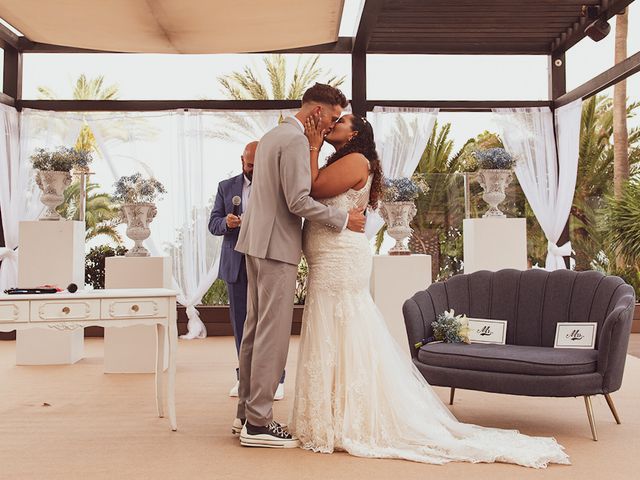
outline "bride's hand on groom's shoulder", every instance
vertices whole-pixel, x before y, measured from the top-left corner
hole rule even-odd
[[[324,141],[324,137],[327,132],[319,127],[319,118],[315,115],[310,115],[305,121],[304,125],[305,133],[309,141],[310,146],[318,150],[320,149]]]

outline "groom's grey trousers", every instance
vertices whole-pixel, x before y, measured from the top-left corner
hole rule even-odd
[[[272,406],[274,396],[287,360],[293,312],[293,293],[295,289],[298,266],[270,259],[262,259],[246,255],[248,283],[248,293],[247,314],[239,357],[240,386],[237,418],[246,418],[251,425],[264,426],[273,420]]]

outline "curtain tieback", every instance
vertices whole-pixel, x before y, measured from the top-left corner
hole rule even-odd
[[[17,262],[18,258],[18,254],[17,250],[5,247],[0,247],[0,260],[12,260]]]
[[[563,245],[559,247],[558,245],[549,241],[548,244],[548,253],[556,257],[560,257],[569,256],[573,252],[570,240]]]
[[[189,303],[183,295],[179,295],[177,299],[179,303],[185,306],[188,319],[187,325],[188,333],[184,335],[180,336],[180,338],[189,340],[206,338],[207,334],[206,328],[199,316],[199,313],[195,305]]]

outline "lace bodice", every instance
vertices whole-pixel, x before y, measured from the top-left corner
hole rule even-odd
[[[358,190],[350,189],[343,193],[327,199],[320,199],[319,201],[324,204],[330,206],[347,210],[356,207],[365,208],[369,201],[370,192],[373,178],[373,174],[370,174],[365,186]]]

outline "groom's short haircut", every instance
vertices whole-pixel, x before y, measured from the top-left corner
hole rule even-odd
[[[338,105],[343,108],[347,108],[348,102],[342,91],[327,84],[317,83],[305,91],[302,100],[302,104],[313,102],[331,105]]]

